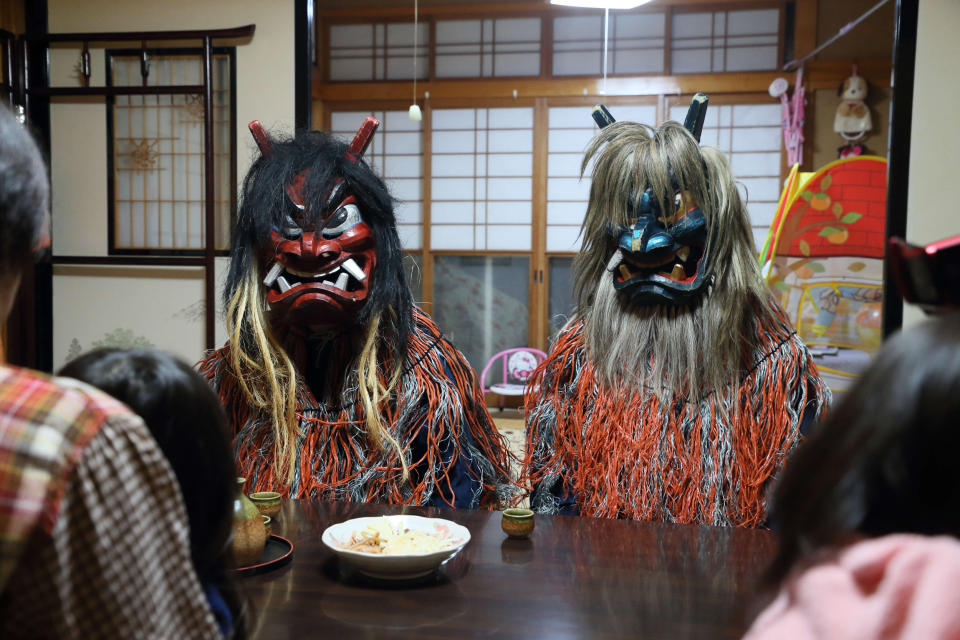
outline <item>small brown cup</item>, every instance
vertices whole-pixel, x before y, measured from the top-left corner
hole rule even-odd
[[[272,520],[270,516],[261,513],[263,520],[267,538],[269,539],[272,534],[272,529],[271,524]]]
[[[501,528],[510,538],[519,539],[523,539],[529,537],[534,530],[535,524],[533,511],[529,509],[511,508],[503,511],[501,523]]]
[[[277,492],[267,491],[265,492],[256,492],[249,495],[250,500],[254,503],[261,514],[272,516],[276,515],[281,510],[281,495]]]

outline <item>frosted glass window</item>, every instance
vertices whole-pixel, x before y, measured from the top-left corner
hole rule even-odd
[[[109,210],[111,225],[108,247],[109,253],[201,252],[205,245],[205,212],[204,101],[202,95],[147,95],[143,96],[115,96],[108,104],[108,152],[111,162]],[[234,127],[233,117],[232,52],[216,48],[213,63],[215,245],[218,250],[229,251],[232,214],[235,207],[236,178],[230,161]],[[159,51],[151,54],[147,85],[202,85],[202,57],[198,54],[165,54]],[[108,83],[119,86],[141,85],[139,50],[135,53],[119,52],[109,55]]]
[[[432,113],[431,220],[431,248],[437,250],[508,250],[527,251],[531,249],[532,201],[533,109],[529,107],[481,109],[435,109]]]
[[[755,238],[759,238],[761,243],[765,238],[774,217],[781,189],[780,181],[782,136],[780,125],[781,106],[771,101],[770,103],[729,105],[709,105],[700,144],[716,147],[726,154],[741,192],[746,199]],[[682,122],[686,114],[688,104],[676,104],[669,109],[670,119]]]
[[[476,77],[535,76],[540,74],[541,28],[540,18],[497,18],[470,20],[442,20],[436,22],[435,75],[440,78],[461,77]]]
[[[585,150],[598,130],[591,116],[591,108],[586,106],[571,107],[550,107],[548,111],[547,219],[546,250],[550,252],[574,252],[580,249],[579,233],[589,198],[590,183],[589,166],[584,177],[580,180],[580,168]],[[656,124],[656,106],[651,104],[629,105],[610,105],[609,109],[616,120],[632,121],[650,125]]]
[[[664,69],[666,14],[661,12],[611,12],[609,23],[607,74],[629,74],[662,73]],[[553,75],[603,75],[603,42],[604,20],[601,12],[597,15],[560,16],[554,19]]]
[[[391,194],[395,199],[394,207],[401,244],[405,250],[417,250],[422,248],[423,220],[423,121],[410,121],[407,111],[331,111],[331,133],[347,142],[351,140],[366,117],[372,115],[382,123],[363,157],[374,171],[384,179]]]
[[[777,69],[780,8],[687,13],[678,11],[672,15],[671,66],[673,73],[694,73],[728,71],[766,70]]]
[[[548,263],[549,281],[548,335],[552,339],[566,323],[573,317],[576,305],[574,290],[573,271],[572,267],[573,259],[569,257],[557,256],[551,256]]]
[[[329,63],[330,81],[404,80],[414,78],[414,24],[410,23],[334,24],[330,26]],[[428,76],[429,25],[421,22],[417,31],[416,64],[416,77],[423,80]]]
[[[434,294],[433,317],[443,329],[445,335],[465,356],[472,367],[479,373],[494,354],[502,350],[528,345],[530,258],[523,256],[477,256],[437,255],[434,260]]]
[[[422,279],[422,265],[423,257],[418,253],[405,253],[403,259],[403,266],[408,285],[415,303],[419,305],[423,302]]]

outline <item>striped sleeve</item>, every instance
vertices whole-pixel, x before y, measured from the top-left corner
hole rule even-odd
[[[59,511],[49,537],[40,530],[9,581],[0,609],[0,637],[113,638],[219,638],[220,634],[191,563],[187,517],[175,475],[142,421],[132,414],[110,416],[82,453],[60,502]]]

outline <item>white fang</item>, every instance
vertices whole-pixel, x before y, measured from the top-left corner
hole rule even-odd
[[[336,282],[335,286],[340,289],[345,291],[349,277],[349,274],[346,272],[341,272]]]
[[[340,265],[345,270],[358,281],[363,281],[366,277],[363,271],[355,262],[351,257]]]
[[[277,278],[277,284],[281,292],[284,293],[291,289],[291,285],[288,282],[282,275]]]
[[[275,262],[267,274],[262,283],[267,287],[271,287],[283,270],[283,265],[279,262]]]
[[[613,254],[608,262],[606,266],[606,271],[613,272],[616,268],[622,261],[623,257],[621,250],[617,249]]]

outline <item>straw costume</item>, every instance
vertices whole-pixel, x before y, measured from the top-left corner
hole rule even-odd
[[[765,288],[758,271],[749,220],[726,159],[717,150],[697,144],[707,105],[706,95],[696,95],[684,126],[671,121],[656,129],[630,122],[616,122],[601,105],[593,113],[602,130],[586,151],[582,170],[594,163],[590,200],[583,226],[583,248],[575,260],[577,313],[563,329],[527,387],[527,448],[523,477],[532,490],[531,503],[536,512],[753,527],[763,522],[766,490],[805,427],[829,403],[829,395],[807,350]]]
[[[262,154],[246,176],[225,293],[229,342],[198,365],[201,372],[220,395],[234,428],[237,463],[251,491],[276,490],[293,497],[465,507],[492,506],[507,499],[509,454],[486,409],[475,373],[428,316],[413,305],[401,264],[402,256],[390,194],[361,157],[380,122],[369,117],[349,146],[325,134],[311,131],[288,140],[272,140],[256,121],[250,125]]]

